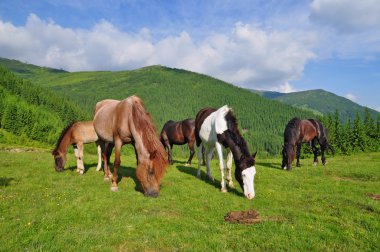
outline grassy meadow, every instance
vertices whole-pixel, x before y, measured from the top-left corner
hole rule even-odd
[[[250,201],[243,197],[240,187],[225,193],[220,192],[220,174],[216,160],[212,162],[212,170],[216,182],[207,181],[203,166],[203,181],[196,178],[197,159],[193,161],[193,167],[184,167],[187,152],[183,158],[175,157],[176,163],[169,167],[162,181],[160,196],[156,198],[146,198],[140,191],[135,175],[135,161],[133,151],[127,149],[122,157],[120,173],[123,177],[119,185],[119,192],[110,192],[110,182],[104,182],[102,172],[95,172],[97,156],[88,153],[84,156],[87,172],[81,176],[77,174],[74,155],[69,153],[65,171],[57,174],[53,167],[53,158],[47,150],[5,149],[0,145],[0,198],[0,251],[220,251],[380,251],[380,201],[369,198],[368,193],[380,194],[380,153],[367,153],[349,156],[328,156],[328,166],[312,166],[312,158],[301,159],[302,167],[289,172],[280,170],[281,158],[263,159],[257,158],[257,173],[255,181],[256,198]],[[264,221],[259,224],[249,225],[226,223],[223,217],[230,211],[256,209]]]

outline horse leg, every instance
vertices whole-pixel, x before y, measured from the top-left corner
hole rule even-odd
[[[104,166],[104,179],[105,181],[109,180],[108,174],[109,166],[109,159],[107,157],[107,144],[105,142],[101,141],[100,140],[99,145],[101,148],[101,156],[103,160]]]
[[[315,167],[318,163],[318,150],[316,146],[316,139],[313,139],[311,142],[312,152],[313,150],[314,158],[313,164]]]
[[[121,162],[120,155],[121,157],[121,153],[122,141],[119,139],[118,138],[115,142],[115,157],[113,173],[112,180],[112,184],[111,191],[115,191],[114,192],[118,191],[118,185],[117,187],[118,177],[118,170],[120,166]]]
[[[99,143],[97,142],[96,142],[98,157],[98,162],[97,166],[96,171],[100,171],[101,169],[102,159],[101,152],[101,148]]]
[[[229,151],[229,153],[227,155],[227,161],[226,166],[227,164],[227,177],[228,185],[230,188],[234,188],[234,186],[231,173],[232,167],[233,156],[231,151]]]
[[[207,174],[210,181],[214,181],[214,179],[211,174],[210,164],[213,154],[215,147],[210,147],[207,152],[207,160],[206,162]]]
[[[325,165],[326,165],[327,162],[325,157],[324,153],[327,148],[326,149],[326,144],[322,144],[320,145],[321,147],[321,156],[322,164]]]
[[[224,172],[226,169],[226,165],[223,158],[223,152],[222,145],[220,143],[216,142],[215,146],[216,146],[217,153],[219,158],[219,166],[221,173],[221,192],[227,192],[226,184],[224,176]]]
[[[194,148],[194,141],[190,141],[188,144],[188,145],[190,152],[190,156],[186,164],[184,165],[187,166],[191,166],[191,162],[195,153]]]
[[[301,144],[298,144],[296,148],[297,148],[296,151],[296,167],[300,167],[300,160],[299,162],[301,149]]]
[[[202,144],[198,146],[197,147],[197,151],[198,163],[198,167],[197,176],[200,180],[201,179],[201,175],[200,170],[201,172],[201,167],[202,151],[203,146]]]
[[[83,158],[83,144],[78,143],[73,145],[75,157],[76,157],[77,165],[77,171],[79,174],[83,174],[84,172]]]
[[[202,156],[203,164],[201,165],[206,165],[205,154],[205,148],[203,144],[202,145]]]

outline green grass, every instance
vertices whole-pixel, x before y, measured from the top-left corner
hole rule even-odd
[[[73,155],[69,154],[65,173],[54,172],[52,156],[47,152],[16,152],[0,151],[0,251],[9,251],[162,251],[255,251],[259,250],[272,251],[380,251],[380,202],[367,197],[368,193],[380,194],[380,153],[328,157],[328,165],[313,167],[311,158],[301,160],[302,167],[289,172],[279,170],[281,159],[258,159],[256,181],[256,198],[250,201],[242,197],[240,187],[227,193],[219,192],[220,173],[215,160],[211,165],[216,182],[212,183],[195,178],[197,161],[193,161],[193,167],[184,167],[185,158],[179,160],[168,169],[162,181],[161,194],[155,199],[144,197],[142,193],[136,190],[135,161],[131,151],[125,150],[130,156],[123,154],[121,173],[124,177],[119,184],[119,193],[110,192],[110,183],[103,181],[102,173],[95,172],[96,155],[85,153],[86,174],[81,176],[75,172],[75,161]],[[266,221],[260,224],[248,225],[225,223],[223,218],[229,211],[255,209]]]

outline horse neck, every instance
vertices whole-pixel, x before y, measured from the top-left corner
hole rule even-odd
[[[227,144],[231,151],[233,155],[236,167],[239,167],[240,161],[244,158],[251,158],[251,156],[248,150],[248,148],[245,141],[241,135],[235,132],[230,132],[232,131],[228,130],[226,136],[226,140]]]
[[[60,140],[55,149],[55,151],[57,151],[61,153],[67,153],[68,148],[71,143],[71,137],[72,129],[70,128],[63,136]]]

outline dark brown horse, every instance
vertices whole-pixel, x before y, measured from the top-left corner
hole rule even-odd
[[[325,165],[326,163],[326,159],[324,153],[328,148],[334,153],[333,149],[328,143],[326,130],[322,123],[314,119],[302,120],[298,118],[292,118],[288,123],[285,129],[284,134],[284,144],[282,152],[282,168],[284,169],[291,170],[293,161],[295,156],[297,160],[296,165],[298,167],[300,166],[299,157],[300,159],[301,144],[305,143],[309,143],[312,149],[314,156],[314,165],[318,164],[318,150],[315,144],[319,143],[321,150],[321,156],[322,164]]]
[[[158,197],[160,188],[160,180],[163,176],[167,165],[167,155],[156,134],[156,130],[150,116],[145,109],[142,100],[136,96],[131,96],[121,101],[115,100],[104,100],[96,104],[94,120],[94,126],[95,130],[98,135],[102,151],[102,157],[104,161],[104,169],[105,179],[112,177],[112,191],[117,191],[118,171],[121,162],[120,158],[121,148],[124,144],[130,144],[134,145],[137,162],[136,176],[142,186],[145,196]],[[115,157],[113,175],[111,176],[109,165],[109,157],[112,151],[113,145],[115,148]]]
[[[188,160],[185,165],[187,166],[191,165],[191,162],[195,152],[194,150],[195,136],[195,119],[186,119],[184,120],[175,122],[171,120],[165,123],[160,134],[160,140],[163,145],[167,148],[168,153],[168,157],[170,164],[173,164],[172,155],[172,151],[173,145],[183,145],[187,143],[190,151],[190,155]],[[202,151],[204,152],[204,148]]]

